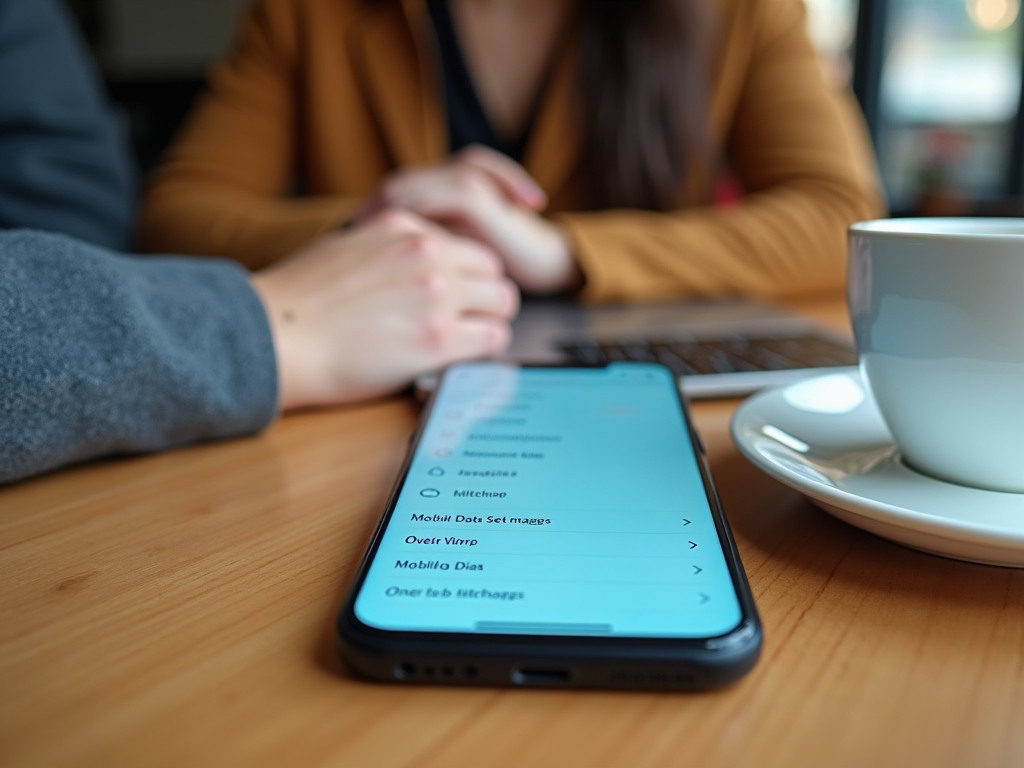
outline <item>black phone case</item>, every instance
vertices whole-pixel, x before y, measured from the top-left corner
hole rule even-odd
[[[336,622],[337,651],[354,673],[371,680],[396,683],[557,688],[698,690],[722,686],[738,680],[755,666],[761,651],[763,631],[736,547],[710,476],[702,443],[693,428],[685,398],[680,399],[715,525],[742,610],[742,620],[732,632],[717,637],[689,639],[442,633],[380,630],[361,623],[354,613],[354,603],[395,507],[419,441],[430,417],[439,386],[430,397],[386,506]]]

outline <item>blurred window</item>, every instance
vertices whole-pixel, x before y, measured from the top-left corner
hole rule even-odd
[[[1022,38],[1020,0],[888,0],[877,120],[875,134],[883,175],[894,210],[938,215],[966,213],[980,201],[999,199],[1007,194],[1017,115],[1021,98]]]

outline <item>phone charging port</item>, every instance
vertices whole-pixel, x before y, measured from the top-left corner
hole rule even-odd
[[[569,670],[561,669],[523,668],[513,670],[511,676],[514,683],[518,685],[535,686],[556,686],[568,684],[570,677]]]

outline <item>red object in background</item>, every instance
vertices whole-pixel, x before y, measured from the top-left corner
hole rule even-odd
[[[725,170],[720,172],[715,182],[714,199],[714,203],[716,207],[729,207],[736,204],[743,196],[743,191],[739,182],[732,172]]]

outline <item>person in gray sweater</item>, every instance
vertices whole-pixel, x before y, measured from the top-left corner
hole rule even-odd
[[[0,0],[0,485],[103,455],[140,453],[260,431],[283,410],[354,402],[400,390],[419,374],[460,359],[496,355],[506,347],[519,296],[493,251],[403,211],[385,211],[371,215],[350,231],[330,233],[274,267],[252,275],[228,260],[174,256],[134,257],[113,251],[129,241],[134,200],[126,152],[83,50],[60,7],[51,0]]]
[[[510,322],[518,308],[518,294],[494,253],[404,212],[390,211],[377,215],[354,231],[327,235],[279,265],[252,276],[233,262],[208,258],[126,256],[65,236],[29,230],[0,231],[0,484],[94,457],[161,450],[200,440],[230,437],[259,431],[282,410],[356,402],[398,391],[418,375],[457,360],[498,355],[510,341]]]

